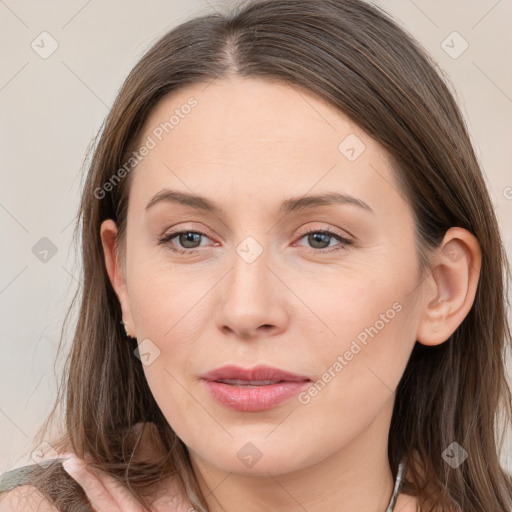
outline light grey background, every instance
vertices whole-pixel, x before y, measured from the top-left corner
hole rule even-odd
[[[76,288],[79,265],[74,255],[71,239],[80,190],[80,171],[88,144],[97,131],[126,75],[148,47],[172,27],[194,16],[219,10],[223,12],[233,3],[192,0],[150,0],[143,2],[84,0],[24,1],[0,0],[0,98],[1,124],[0,227],[2,235],[2,263],[0,267],[0,323],[1,327],[0,390],[0,472],[32,461],[23,454],[53,403],[56,391],[55,355],[64,313]],[[451,78],[470,129],[477,153],[484,167],[508,251],[512,255],[512,54],[512,0],[382,0],[377,3],[400,21],[401,25],[419,40]],[[33,247],[46,236],[58,251],[54,254],[34,254]],[[510,446],[502,455],[505,464],[512,473],[512,459]],[[49,57],[43,54],[51,49],[52,38],[59,46]],[[466,45],[470,45],[461,55],[454,58]]]

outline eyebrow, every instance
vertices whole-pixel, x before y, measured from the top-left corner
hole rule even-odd
[[[326,206],[334,204],[352,204],[372,213],[374,213],[373,209],[366,203],[362,200],[346,194],[332,192],[322,194],[296,197],[285,200],[281,205],[279,211],[284,213],[288,213],[318,206]],[[145,207],[146,211],[153,206],[161,202],[167,202],[181,204],[194,208],[210,212],[219,215],[223,213],[222,208],[206,197],[190,193],[181,192],[168,189],[163,189],[153,196]]]

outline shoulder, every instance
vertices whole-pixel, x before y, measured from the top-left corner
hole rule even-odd
[[[0,495],[0,512],[59,512],[34,486],[28,485],[22,485]]]
[[[58,512],[64,488],[65,490],[64,501],[74,497],[75,491],[74,487],[79,487],[61,466],[62,459],[48,459],[35,464],[19,467],[6,472],[0,475],[0,512]],[[49,491],[48,496],[41,491],[42,486]]]
[[[409,495],[403,493],[399,493],[395,506],[395,510],[401,512],[417,512],[420,510],[419,507],[418,497]]]

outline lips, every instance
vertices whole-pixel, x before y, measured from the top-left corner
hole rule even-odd
[[[267,366],[258,366],[251,369],[246,369],[235,366],[225,366],[214,370],[202,376],[205,380],[212,381],[222,382],[230,384],[249,385],[265,385],[270,383],[287,382],[301,382],[310,380],[308,376],[294,374],[280,369]]]
[[[297,394],[306,387],[310,385],[311,380],[308,376],[295,374],[276,368],[261,365],[251,369],[246,369],[234,366],[226,366],[207,373],[201,377],[212,397],[216,399],[219,403],[229,408],[245,412],[254,412],[263,411],[274,407]]]
[[[261,381],[251,380],[229,379],[217,379],[216,382],[233,385],[244,386],[258,386],[275,384],[279,382],[283,382],[283,380],[269,380]]]

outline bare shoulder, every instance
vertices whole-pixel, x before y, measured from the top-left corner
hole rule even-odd
[[[28,485],[22,485],[8,492],[4,493],[0,496],[0,512],[59,512],[58,509],[49,502],[34,486]]]
[[[416,496],[413,496],[402,493],[401,492],[398,496],[395,506],[395,511],[400,512],[416,512],[420,511],[418,499]]]

